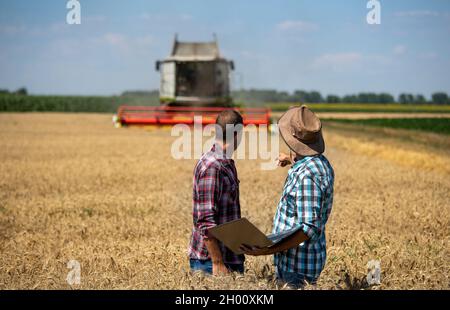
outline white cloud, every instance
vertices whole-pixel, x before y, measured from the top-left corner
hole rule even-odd
[[[155,41],[153,36],[149,35],[145,35],[147,36],[138,37],[134,39],[134,44],[135,42],[138,47],[142,47],[144,48],[149,47],[154,44]]]
[[[324,54],[316,58],[312,63],[312,67],[317,68],[330,68],[334,70],[346,69],[347,67],[358,65],[361,61],[363,57],[360,53],[354,52],[347,52],[349,53],[344,53]]]
[[[106,21],[107,20],[106,16],[100,15],[90,15],[92,16],[87,16],[82,18],[82,24],[83,22],[92,23],[102,23]]]
[[[119,33],[107,33],[99,35],[81,38],[61,37],[52,39],[44,48],[44,52],[40,53],[41,61],[45,61],[52,62],[55,58],[59,61],[64,61],[70,58],[71,59],[79,58],[88,61],[96,62],[101,57],[121,57],[125,61],[130,62],[146,57],[153,52],[155,42],[153,37],[149,35],[141,36],[129,36]]]
[[[258,60],[256,61],[262,60],[266,60],[267,58],[264,54],[252,51],[246,50],[244,50],[240,52],[240,55],[248,60]]]
[[[277,29],[284,31],[294,31],[305,32],[314,31],[318,29],[318,27],[316,24],[304,21],[298,20],[287,20],[277,24]]]
[[[395,15],[399,17],[435,17],[440,16],[440,13],[436,11],[423,10],[420,10],[416,11],[405,11],[397,12]]]
[[[155,19],[153,18],[155,17],[150,14],[146,12],[142,13],[139,17],[139,18],[147,21],[150,20]]]
[[[106,21],[106,16],[100,15],[94,15],[90,16],[86,16],[84,19],[87,21],[92,22],[96,22],[101,23]]]
[[[15,35],[26,31],[26,27],[22,25],[0,25],[0,34],[11,35]]]
[[[396,45],[393,50],[394,55],[401,56],[399,55],[404,55],[407,51],[407,47],[404,45],[398,44],[400,45]]]
[[[427,52],[419,54],[419,57],[423,59],[427,59],[432,60],[436,59],[438,56],[439,55],[435,52],[430,51],[428,52]]]
[[[41,36],[55,34],[64,34],[69,30],[71,26],[64,22],[57,22],[49,24],[33,26],[33,27],[21,25],[0,25],[0,34],[11,35],[26,34],[24,35]]]
[[[62,23],[54,23],[49,26],[49,28],[50,32],[55,33],[63,33],[69,30],[72,26],[66,23],[60,22]]]
[[[189,21],[193,20],[193,16],[189,14],[181,14],[180,17],[181,20],[185,21]]]
[[[186,13],[175,15],[155,14],[145,12],[141,14],[140,13],[139,17],[141,20],[155,22],[163,22],[161,21],[168,22],[170,21],[174,22],[174,20],[183,21],[191,21],[195,18],[191,15]]]
[[[121,46],[125,44],[126,42],[126,38],[124,35],[115,33],[108,33],[104,35],[103,38],[108,44],[115,46]]]
[[[99,38],[93,40],[101,43],[105,43],[118,49],[122,52],[129,52],[138,53],[143,52],[148,53],[149,49],[153,46],[154,42],[154,37],[149,35],[143,36],[133,37],[129,37],[119,33],[107,33]]]

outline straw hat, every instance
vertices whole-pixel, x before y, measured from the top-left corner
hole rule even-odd
[[[281,116],[278,122],[279,131],[283,139],[292,151],[299,155],[306,156],[310,156],[320,154],[324,152],[325,146],[322,134],[322,125],[320,120],[307,106],[303,105],[300,107],[295,107],[291,108]]]

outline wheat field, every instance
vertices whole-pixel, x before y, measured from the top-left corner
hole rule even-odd
[[[284,289],[273,280],[272,257],[247,257],[246,274],[211,278],[188,271],[187,247],[192,223],[191,214],[192,171],[196,160],[175,160],[170,157],[171,132],[164,129],[113,128],[110,114],[74,114],[40,113],[14,114],[2,113],[0,119],[0,289]],[[326,266],[315,289],[450,289],[450,157],[448,137],[415,133],[400,134],[371,130],[355,132],[346,127],[325,127],[326,155],[334,167],[336,175],[334,205],[327,227],[328,258]],[[242,213],[264,231],[269,232],[287,169],[261,171],[259,160],[236,160],[240,180]],[[366,283],[367,263],[372,259],[381,260],[381,285],[368,287]],[[68,272],[67,263],[74,258],[81,264],[81,284],[70,286],[66,280]]]

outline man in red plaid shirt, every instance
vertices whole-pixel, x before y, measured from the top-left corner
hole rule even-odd
[[[242,132],[243,119],[239,113],[233,110],[225,110],[218,115],[216,122],[216,140],[212,149],[201,157],[194,170],[193,187],[193,226],[189,249],[190,266],[193,271],[198,270],[215,275],[227,273],[231,271],[244,273],[244,255],[236,255],[219,241],[208,234],[208,229],[221,224],[241,218],[239,195],[239,182],[235,165],[231,156],[238,146]]]

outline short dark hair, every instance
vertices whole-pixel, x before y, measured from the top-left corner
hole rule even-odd
[[[231,134],[232,132],[227,132],[227,126],[230,127],[231,124],[234,133],[235,131],[235,126],[238,125],[243,125],[243,119],[240,113],[236,111],[231,109],[227,109],[219,113],[216,119],[216,139],[218,139],[222,138],[222,139],[224,143],[227,139],[228,134]]]

